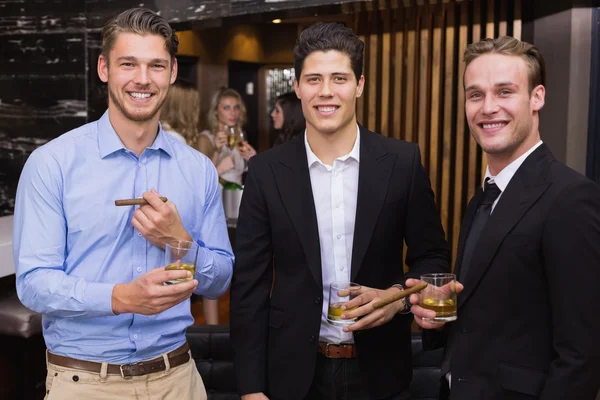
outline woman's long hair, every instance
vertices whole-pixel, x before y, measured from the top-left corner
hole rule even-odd
[[[240,117],[235,128],[236,132],[241,132],[247,120],[247,112],[245,104],[240,94],[235,90],[230,88],[222,87],[217,91],[216,91],[211,99],[210,108],[207,114],[207,120],[208,128],[213,135],[219,132],[220,128],[220,123],[217,116],[217,110],[221,99],[229,97],[237,99],[240,104]]]
[[[294,92],[288,92],[279,96],[276,101],[280,106],[282,110],[284,119],[282,128],[277,131],[277,135],[274,142],[274,146],[284,143],[296,136],[304,132],[306,128],[306,123],[302,108],[300,101]]]
[[[178,132],[186,138],[187,143],[192,143],[199,130],[199,119],[198,110],[200,106],[200,96],[199,92],[194,86],[183,81],[178,80],[170,88],[164,103],[161,109],[160,120],[165,130]]]

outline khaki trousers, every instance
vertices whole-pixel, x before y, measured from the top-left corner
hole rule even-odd
[[[151,400],[206,400],[207,396],[204,384],[190,355],[190,360],[186,363],[174,368],[168,368],[164,371],[125,379],[118,375],[110,375],[94,373],[58,366],[48,363],[47,365],[48,373],[46,381],[46,395],[44,400]]]

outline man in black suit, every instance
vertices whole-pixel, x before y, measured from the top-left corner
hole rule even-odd
[[[364,79],[362,71],[364,45],[352,31],[340,24],[314,24],[302,33],[295,48],[295,91],[301,102],[307,124],[306,133],[251,159],[237,225],[236,260],[231,290],[231,330],[238,387],[243,399],[357,399],[409,399],[408,389],[412,376],[410,334],[411,316],[404,314],[405,303],[398,301],[375,311],[371,303],[397,292],[406,279],[428,272],[449,271],[449,253],[431,188],[420,161],[420,153],[417,145],[381,136],[358,126],[355,113],[356,101],[363,91]],[[359,309],[363,319],[343,330],[326,323],[329,283],[335,280],[352,281],[362,285],[362,293],[369,293],[369,303]],[[407,244],[406,264],[411,268],[407,274],[403,269],[403,242]]]
[[[443,369],[443,399],[494,399],[593,400],[600,385],[600,352],[598,307],[600,300],[600,187],[554,159],[548,147],[539,139],[539,114],[545,101],[544,62],[536,47],[509,37],[486,39],[468,46],[464,56],[466,67],[464,78],[466,115],[471,133],[486,154],[488,163],[483,190],[479,190],[468,206],[460,234],[456,272],[465,289],[458,297],[458,320],[445,327],[449,333]],[[426,329],[441,326],[424,322],[421,317],[431,317],[432,313],[414,305],[413,312],[418,323]],[[418,295],[413,295],[410,302],[418,303]]]

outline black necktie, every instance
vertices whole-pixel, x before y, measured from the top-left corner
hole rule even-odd
[[[459,281],[464,282],[468,269],[469,269],[473,253],[475,249],[480,236],[489,218],[492,208],[493,203],[497,199],[501,192],[495,183],[490,183],[488,178],[487,178],[484,185],[484,191],[475,216],[471,226],[466,240],[461,263],[460,273],[458,279]]]
[[[489,218],[492,208],[493,203],[497,199],[501,192],[495,183],[490,183],[487,177],[484,186],[484,191],[480,201],[466,240],[459,275],[459,281],[464,283],[467,272],[470,265],[472,256],[480,236]],[[444,359],[442,363],[441,372],[444,377],[450,371],[450,363],[452,352],[451,342],[453,338],[449,338]]]

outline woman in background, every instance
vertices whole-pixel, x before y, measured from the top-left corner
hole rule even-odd
[[[242,175],[246,168],[246,161],[256,154],[255,149],[246,142],[243,127],[246,121],[246,107],[239,93],[233,89],[227,88],[221,88],[213,95],[207,117],[208,129],[201,132],[198,141],[198,149],[211,158],[217,169],[219,175],[222,179],[242,185]],[[236,136],[239,141],[229,148],[228,141],[229,136]]]
[[[194,141],[199,131],[199,117],[197,111],[200,106],[200,98],[198,90],[189,83],[178,79],[170,88],[161,111],[160,120],[163,130],[183,142],[191,145]]]
[[[197,140],[199,136],[199,119],[200,95],[198,90],[191,84],[181,80],[177,80],[170,88],[161,111],[161,115],[160,119],[163,130],[180,140],[198,149],[198,145]],[[218,300],[212,300],[203,297],[202,301],[203,311],[206,323],[214,325],[219,324],[219,319]]]
[[[279,96],[276,100],[271,116],[276,135],[273,146],[279,145],[304,132],[306,128],[306,122],[302,110],[300,101],[294,92],[289,92]]]

